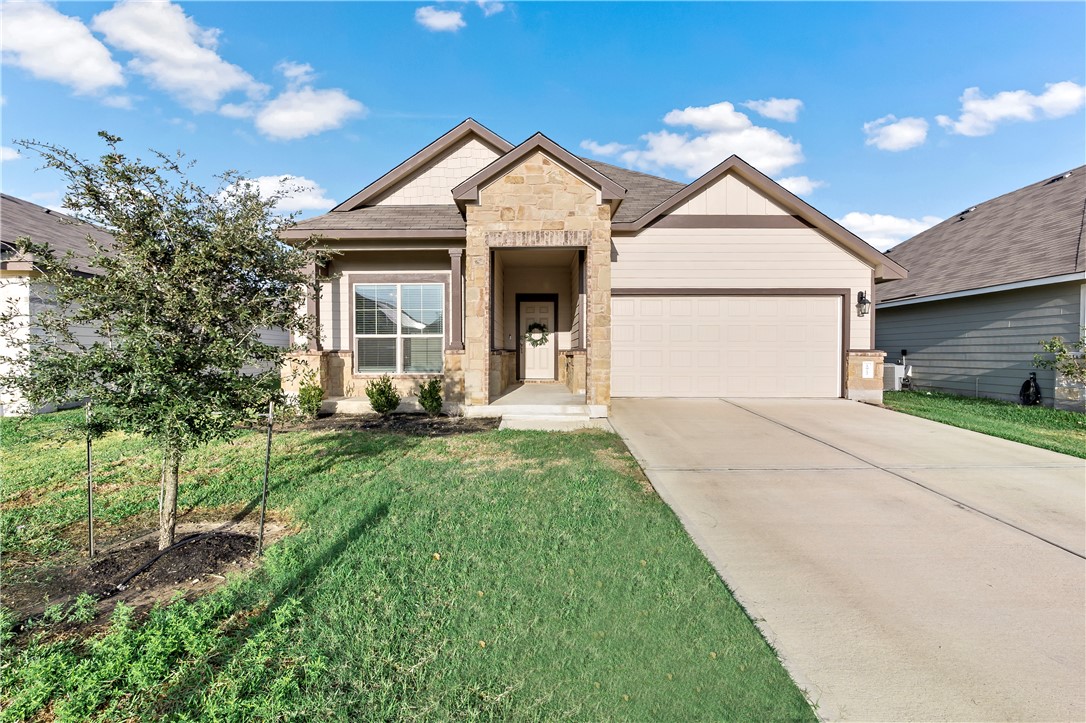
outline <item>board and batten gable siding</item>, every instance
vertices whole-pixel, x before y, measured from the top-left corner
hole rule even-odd
[[[454,204],[451,190],[463,181],[473,175],[498,157],[498,153],[474,137],[469,137],[428,166],[400,184],[377,201],[375,205],[407,205]]]
[[[790,215],[788,212],[750,186],[733,174],[728,174],[706,187],[702,191],[674,209],[670,214],[685,215]]]
[[[1032,361],[1041,341],[1056,336],[1074,340],[1081,329],[1083,284],[1075,282],[880,309],[877,313],[876,346],[887,352],[887,361],[899,361],[902,348],[908,351],[908,364],[913,367],[913,381],[917,388],[1017,401],[1021,386],[1031,372],[1036,372],[1045,405],[1052,406],[1054,386],[1053,371],[1034,368]]]
[[[871,296],[872,267],[813,229],[736,229],[714,228],[690,229],[650,227],[633,236],[613,236],[612,288],[616,289],[633,288],[706,288],[742,289],[789,288],[849,288],[851,294],[845,301],[844,313],[855,314],[854,303],[857,292],[864,291]],[[849,349],[872,349],[871,326],[867,320],[853,317],[850,327]]]

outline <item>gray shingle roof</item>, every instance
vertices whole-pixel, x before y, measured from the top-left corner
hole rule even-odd
[[[583,161],[628,190],[626,196],[612,220],[616,224],[636,221],[646,213],[684,188],[686,184],[619,167],[589,158],[581,157]]]
[[[332,212],[302,221],[295,225],[291,230],[316,232],[339,230],[465,230],[466,224],[457,207],[451,203],[447,205],[412,205],[404,206],[382,205],[365,207],[350,211]]]
[[[1086,270],[1086,251],[1083,247],[1083,224],[1086,211],[1086,165],[1071,170],[1070,175],[1061,174],[977,205],[972,210],[952,217],[892,249],[887,255],[909,270],[908,278],[878,285],[878,301],[935,295],[1067,274]]]
[[[292,231],[320,233],[333,231],[430,230],[464,230],[467,226],[457,207],[450,205],[410,205],[398,206],[388,205],[370,206],[348,211],[335,211],[301,221],[292,227]],[[583,157],[583,161],[627,190],[627,194],[613,220],[617,223],[634,221],[683,188],[685,184],[625,169]]]
[[[72,264],[76,270],[91,274],[95,271],[87,262],[89,251],[87,240],[88,234],[108,248],[114,238],[105,231],[97,227],[77,220],[64,214],[6,194],[0,194],[0,240],[4,247],[4,260],[8,259],[9,251],[20,237],[29,237],[36,243],[48,243],[54,253],[59,257],[70,251],[73,255]]]

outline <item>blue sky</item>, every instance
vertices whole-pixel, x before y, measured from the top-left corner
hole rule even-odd
[[[99,154],[98,129],[122,136],[131,152],[182,150],[196,161],[201,181],[230,167],[272,186],[280,175],[296,176],[290,208],[311,216],[348,197],[469,115],[516,144],[538,130],[575,152],[686,182],[735,152],[879,246],[886,247],[970,205],[1086,163],[1086,4],[1082,3],[507,3],[493,1],[428,3],[5,3],[3,11],[2,191],[49,206],[58,206],[64,184],[34,158],[15,156],[14,140],[32,138],[58,143],[88,157]]]

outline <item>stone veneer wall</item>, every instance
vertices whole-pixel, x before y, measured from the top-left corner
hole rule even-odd
[[[886,355],[885,351],[873,350],[850,350],[847,354],[846,399],[877,404],[881,404],[884,384],[883,373],[884,359]],[[874,372],[872,378],[863,378],[862,367],[864,362],[874,362]]]
[[[470,405],[487,405],[501,390],[491,388],[491,268],[491,248],[511,248],[571,247],[586,249],[586,348],[587,403],[598,405],[610,405],[610,280],[611,262],[610,207],[597,201],[599,191],[538,150],[480,192],[479,203],[467,206],[467,238],[465,256],[465,343],[464,374],[465,402]]]

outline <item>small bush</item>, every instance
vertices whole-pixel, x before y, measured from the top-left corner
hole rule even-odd
[[[386,374],[367,383],[366,388],[366,394],[374,411],[383,416],[387,415],[392,412],[399,406],[400,396],[394,387],[390,376]]]
[[[434,417],[439,415],[442,410],[442,382],[441,378],[433,378],[421,385],[418,398],[420,404],[430,417]]]
[[[312,382],[307,382],[300,387],[298,393],[298,407],[302,414],[310,418],[316,417],[320,410],[324,396],[324,392],[320,385]]]

